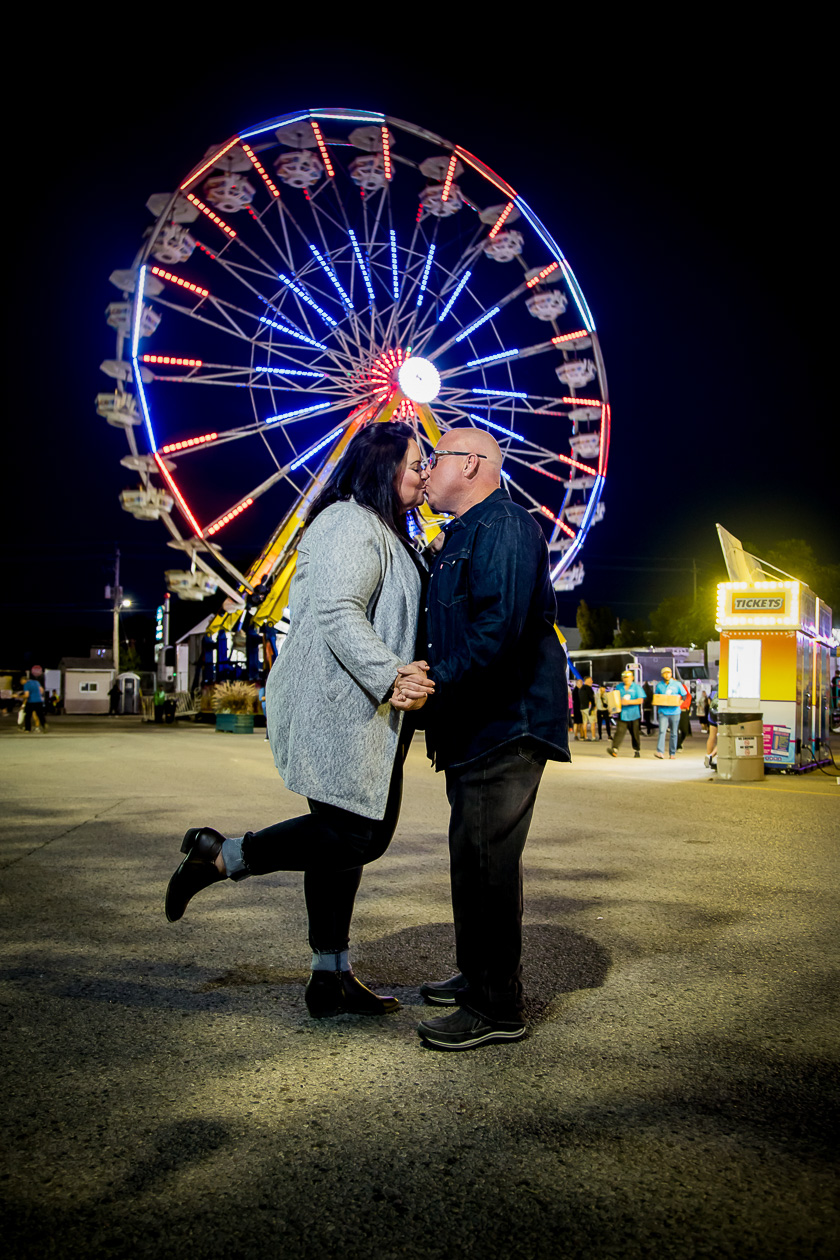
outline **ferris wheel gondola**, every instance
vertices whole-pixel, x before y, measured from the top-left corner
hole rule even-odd
[[[546,528],[555,586],[568,589],[583,578],[579,554],[589,529],[601,518],[611,430],[606,378],[594,321],[573,272],[557,243],[520,194],[469,151],[411,123],[371,112],[324,108],[286,115],[246,129],[205,153],[173,193],[154,195],[147,203],[155,218],[132,268],[111,274],[122,296],[106,310],[117,340],[115,357],[101,364],[115,391],[97,396],[97,409],[110,425],[123,428],[131,451],[124,461],[139,477],[140,487],[122,495],[123,506],[142,519],[161,518],[190,567],[168,573],[171,589],[189,599],[224,589],[229,629],[250,605],[255,623],[275,624],[282,618],[306,506],[352,436],[364,424],[405,418],[427,451],[448,428],[472,425],[490,430],[502,446],[506,487]],[[244,572],[233,563],[218,538],[236,537],[246,513],[264,514],[269,540]],[[429,535],[439,526],[426,508],[416,524]]]

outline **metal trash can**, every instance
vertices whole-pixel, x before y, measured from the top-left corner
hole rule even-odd
[[[764,775],[763,722],[761,713],[744,713],[719,709],[718,717],[717,777],[721,780],[737,782],[762,780]]]

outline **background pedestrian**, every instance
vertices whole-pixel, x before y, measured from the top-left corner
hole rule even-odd
[[[643,701],[645,695],[644,688],[634,681],[633,671],[624,670],[621,685],[617,690],[619,700],[621,704],[621,713],[617,720],[615,733],[611,743],[607,750],[608,754],[614,757],[618,755],[618,750],[628,730],[629,730],[635,758],[640,758],[640,727]]]
[[[666,739],[668,740],[670,759],[675,759],[680,715],[680,700],[688,693],[684,684],[674,679],[672,670],[665,666],[661,671],[662,681],[657,683],[654,690],[654,697],[660,696],[669,698],[655,706],[658,712],[659,735],[655,757],[664,760]],[[669,703],[672,696],[674,703]]]

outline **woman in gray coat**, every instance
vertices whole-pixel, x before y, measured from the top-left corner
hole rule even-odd
[[[381,1014],[399,1007],[396,998],[376,996],[356,979],[348,960],[350,920],[364,865],[383,855],[392,837],[401,805],[403,763],[411,737],[411,720],[388,703],[399,672],[413,670],[431,692],[423,662],[413,662],[425,568],[408,535],[407,514],[423,502],[426,473],[412,429],[400,422],[369,425],[353,438],[326,485],[311,505],[290,593],[290,630],[266,683],[267,726],[275,762],[288,788],[307,796],[310,813],[228,840],[210,827],[188,829],[181,847],[186,856],[170,881],[166,899],[166,918],[177,921],[196,892],[226,878],[237,880],[281,870],[303,870],[313,968],[304,996],[310,1013],[317,1016],[345,1012]]]

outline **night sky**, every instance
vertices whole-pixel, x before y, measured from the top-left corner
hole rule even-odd
[[[129,266],[150,218],[144,204],[150,194],[173,188],[208,146],[251,124],[302,107],[338,105],[381,111],[420,124],[475,153],[520,190],[560,244],[577,275],[599,328],[614,422],[603,522],[590,530],[584,549],[585,584],[559,601],[561,623],[572,624],[579,597],[638,618],[669,594],[690,593],[694,559],[702,579],[721,569],[715,521],[759,547],[793,536],[807,538],[825,563],[838,559],[837,437],[827,373],[828,337],[822,314],[832,281],[827,276],[826,134],[818,68],[786,37],[757,49],[731,32],[685,49],[616,34],[610,46],[582,27],[520,33],[514,57],[502,22],[493,38],[473,35],[448,54],[438,17],[434,57],[426,45],[413,64],[410,43],[356,30],[282,40],[245,26],[224,59],[194,46],[195,14],[171,48],[163,24],[153,41],[84,74],[49,48],[20,114],[45,118],[6,204],[16,203],[6,239],[15,363],[9,366],[2,552],[4,598],[0,667],[46,664],[110,639],[110,617],[103,593],[117,544],[122,551],[122,585],[141,612],[130,632],[140,638],[165,590],[163,569],[182,565],[161,522],[138,522],[119,508],[118,492],[134,483],[119,461],[128,449],[123,435],[95,414],[94,395],[110,386],[97,365],[114,351],[104,312],[117,293],[107,280],[112,269]],[[229,554],[243,569],[266,539],[244,529]],[[209,601],[177,607],[175,626],[184,631],[216,606]],[[544,39],[556,48],[540,65]]]

